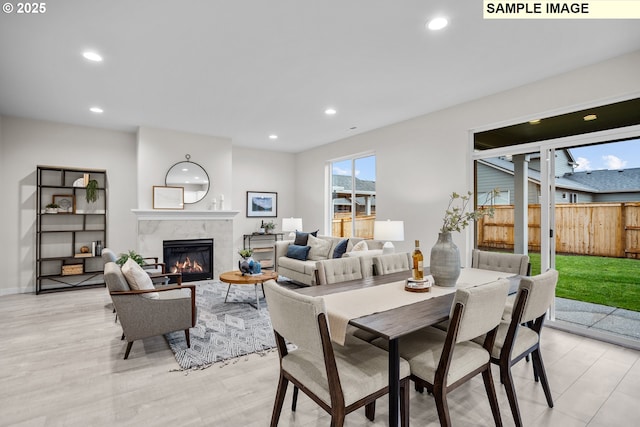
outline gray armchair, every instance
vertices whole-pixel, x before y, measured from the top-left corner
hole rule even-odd
[[[119,266],[113,262],[106,262],[104,270],[104,276],[111,297],[119,317],[124,336],[128,342],[124,358],[128,358],[133,342],[136,340],[184,329],[188,348],[190,346],[190,339],[189,328],[194,327],[196,322],[195,291],[195,285],[167,286],[152,289],[138,290],[131,289]],[[149,298],[144,295],[156,293],[155,298]]]

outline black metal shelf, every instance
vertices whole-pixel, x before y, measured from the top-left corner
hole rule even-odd
[[[103,247],[107,247],[107,179],[106,170],[72,168],[52,166],[37,166],[36,218],[36,293],[53,292],[100,286],[105,286],[102,270],[97,268],[102,266],[100,256],[76,257],[82,246],[91,246],[89,239],[103,241]],[[99,180],[98,212],[91,212],[91,205],[75,203],[84,196],[85,187],[72,185],[80,178],[90,178]],[[44,207],[62,193],[73,197],[73,210],[70,206],[69,212],[46,213]],[[69,265],[82,265],[82,273],[74,274],[63,274],[63,267]],[[41,256],[46,244],[47,254],[56,256]],[[96,238],[91,238],[87,233],[97,234]],[[76,207],[83,207],[82,211],[76,213]],[[87,220],[92,217],[97,219]]]

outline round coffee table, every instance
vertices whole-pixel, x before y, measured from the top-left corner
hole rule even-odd
[[[260,310],[257,286],[262,285],[265,281],[273,279],[273,280],[277,280],[278,276],[277,272],[269,270],[263,270],[261,274],[255,275],[242,275],[241,271],[237,270],[221,273],[218,280],[228,284],[227,292],[225,298],[225,302],[226,304],[231,284],[232,285],[254,285],[256,297],[256,309]],[[262,289],[263,295],[264,297],[264,289]],[[252,302],[247,302],[253,306]]]

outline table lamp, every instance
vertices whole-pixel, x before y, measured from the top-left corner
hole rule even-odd
[[[295,237],[295,231],[302,231],[302,218],[296,218],[290,217],[292,218],[282,218],[282,232],[290,232],[289,237]]]
[[[395,248],[391,241],[404,241],[404,221],[394,221],[388,220],[386,221],[374,221],[374,239],[386,241],[383,246],[383,254],[387,254],[394,253]]]

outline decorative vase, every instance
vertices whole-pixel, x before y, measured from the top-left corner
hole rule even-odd
[[[434,279],[436,286],[451,287],[455,286],[457,280],[460,274],[460,256],[458,247],[453,243],[451,233],[449,232],[440,232],[436,243],[431,250],[430,261],[430,272]]]

